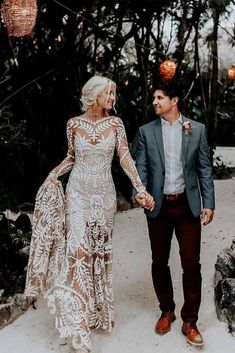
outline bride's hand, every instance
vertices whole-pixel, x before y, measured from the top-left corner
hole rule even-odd
[[[144,204],[145,202],[144,208],[149,209],[147,210],[153,211],[153,210],[155,206],[155,202],[152,196],[147,192],[145,192],[145,197]]]
[[[150,210],[151,212],[154,208],[155,206],[155,201],[154,201],[152,196],[147,192],[142,192],[144,193],[138,193],[135,195],[135,199],[136,201],[140,206]]]
[[[135,196],[135,198],[134,196],[136,202],[142,207],[146,206],[145,205],[145,197],[146,197],[145,193],[141,192],[142,193],[138,192]]]

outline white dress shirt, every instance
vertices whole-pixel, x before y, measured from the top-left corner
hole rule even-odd
[[[165,178],[163,194],[179,194],[184,192],[185,186],[184,178],[183,174],[182,157],[182,118],[181,113],[178,119],[172,123],[172,124],[162,118],[161,117],[162,131],[163,141],[165,161]]]

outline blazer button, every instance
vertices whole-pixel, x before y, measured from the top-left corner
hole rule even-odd
[[[162,175],[165,175],[165,171],[164,172],[163,170]]]
[[[163,186],[161,186],[161,190],[163,190]]]

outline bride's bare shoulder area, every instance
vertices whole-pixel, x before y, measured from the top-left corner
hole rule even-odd
[[[80,119],[84,118],[84,114],[83,114],[70,118],[75,121],[79,121]]]
[[[75,126],[76,124],[77,126],[83,117],[83,114],[78,116],[73,117],[68,120],[68,123]]]

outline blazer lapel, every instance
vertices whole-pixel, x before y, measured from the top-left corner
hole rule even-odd
[[[189,140],[190,135],[191,133],[190,131],[186,134],[183,128],[182,129],[182,157],[183,167],[185,164],[185,162],[187,151]],[[182,114],[182,124],[187,121],[185,117]]]
[[[159,151],[163,165],[165,166],[165,162],[164,151],[163,143],[162,132],[161,120],[160,118],[156,120],[156,123],[154,127],[154,131]]]

